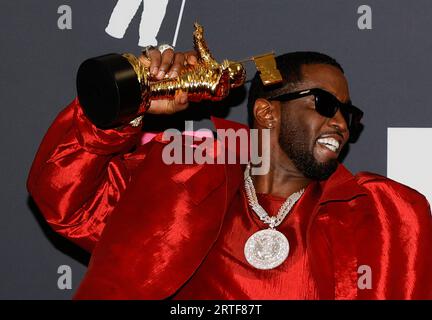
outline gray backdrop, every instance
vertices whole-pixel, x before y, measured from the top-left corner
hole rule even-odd
[[[70,299],[85,272],[86,254],[54,234],[45,224],[27,194],[25,183],[30,166],[41,139],[57,113],[75,97],[75,74],[80,63],[86,58],[110,52],[139,52],[138,31],[141,9],[132,21],[123,39],[114,39],[104,31],[117,0],[44,0],[2,0],[0,5],[1,37],[0,65],[1,99],[1,184],[0,299]],[[313,0],[220,0],[214,1],[186,0],[177,41],[177,50],[191,49],[193,22],[198,20],[205,28],[208,45],[218,60],[225,58],[238,59],[273,50],[277,53],[301,50],[317,50],[333,56],[345,67],[353,102],[365,111],[365,129],[358,143],[353,145],[345,161],[346,166],[354,172],[365,170],[386,175],[387,127],[431,127],[432,111],[430,107],[431,77],[432,63],[430,57],[432,50],[432,2],[427,0],[368,1],[329,0],[325,1]],[[182,0],[170,0],[158,37],[159,43],[172,42]],[[68,264],[73,270],[73,290],[60,290],[57,286],[57,267]],[[356,22],[360,16],[356,10],[362,3],[372,7],[372,30],[360,30]],[[59,30],[57,21],[61,15],[57,11],[60,5],[69,5],[72,10],[72,30]],[[245,102],[241,102],[227,114],[228,119],[246,122]],[[202,121],[200,125],[205,126],[209,121]]]

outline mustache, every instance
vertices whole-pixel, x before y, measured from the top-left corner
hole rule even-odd
[[[344,134],[339,130],[335,130],[333,131],[327,131],[320,134],[317,139],[323,136],[330,135],[334,135],[334,134],[338,135],[343,139],[345,139]]]

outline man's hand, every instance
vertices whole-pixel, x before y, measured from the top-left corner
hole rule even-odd
[[[167,49],[162,53],[156,48],[149,50],[147,58],[143,55],[139,58],[144,65],[149,66],[151,75],[160,80],[167,76],[170,78],[174,78],[178,76],[184,67],[188,65],[194,65],[198,62],[196,54],[194,51],[186,52],[185,53],[175,52],[171,49]],[[146,112],[153,114],[172,114],[183,110],[188,107],[188,100],[187,93],[183,92],[176,92],[174,100],[158,100],[152,101],[150,107]]]

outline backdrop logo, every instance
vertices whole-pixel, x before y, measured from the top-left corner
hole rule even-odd
[[[166,13],[166,10],[169,0],[118,0],[118,1],[110,17],[108,25],[105,30],[107,34],[115,38],[122,39],[124,36],[132,20],[143,3],[139,28],[139,40],[138,45],[144,47],[150,45],[157,45],[157,41],[156,37]],[[182,3],[174,39],[172,44],[175,45],[176,40],[181,19],[185,2],[185,0],[183,0]]]

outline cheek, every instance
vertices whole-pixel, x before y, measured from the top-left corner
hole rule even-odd
[[[307,127],[305,127],[305,123],[304,123],[303,119],[296,114],[286,114],[282,119],[281,128],[281,132],[286,138],[290,140],[294,140],[299,141],[299,137],[302,141],[304,137],[307,132]]]
[[[303,108],[300,112],[292,113],[287,112],[282,114],[282,126],[281,130],[286,139],[292,142],[297,144],[301,144],[304,148],[312,152],[314,151],[315,140],[318,135],[320,131],[322,126],[325,125],[325,118],[316,113],[314,109]]]
[[[322,128],[325,124],[326,118],[321,116],[322,115],[317,114],[315,110],[307,110],[304,116],[299,119],[299,123],[303,129],[302,131],[305,140],[310,146],[312,148],[314,147],[315,141],[319,134],[322,130]]]
[[[318,114],[314,111],[314,113],[309,115],[305,124],[306,131],[305,132],[305,139],[307,139],[308,145],[315,159],[320,162],[325,162],[329,160],[329,155],[326,149],[323,149],[323,147],[316,143],[316,140],[322,131],[326,124],[327,118],[324,117]]]

